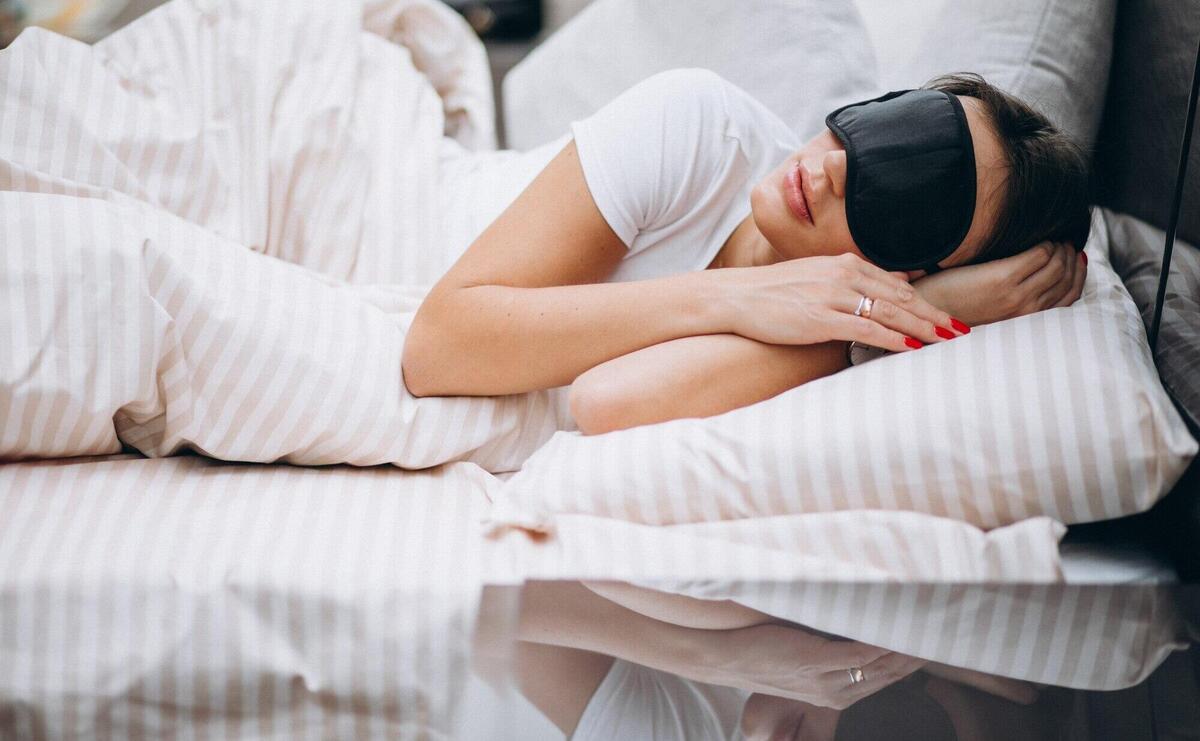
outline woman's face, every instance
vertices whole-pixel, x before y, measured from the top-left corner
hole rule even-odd
[[[849,228],[845,202],[847,155],[839,139],[827,127],[757,184],[751,194],[752,215],[758,229],[783,259],[851,252],[866,259],[854,241]],[[938,264],[944,268],[968,263],[979,253],[996,222],[1005,176],[1003,149],[990,124],[980,102],[974,98],[959,96],[965,110],[974,145],[978,195],[970,229],[960,246]]]

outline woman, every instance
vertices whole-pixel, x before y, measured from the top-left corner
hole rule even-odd
[[[648,78],[573,128],[573,137],[505,211],[475,241],[429,293],[411,325],[404,350],[403,380],[414,395],[499,395],[571,384],[571,409],[582,432],[594,433],[687,416],[708,416],[756,402],[846,367],[850,340],[899,353],[962,336],[974,325],[1073,303],[1081,293],[1085,272],[1082,250],[1089,224],[1086,169],[1080,151],[1037,112],[972,75],[942,78],[916,94],[867,102],[831,113],[830,127],[801,147],[781,121],[743,91],[705,70],[676,70]],[[899,157],[888,156],[888,139],[899,139]],[[936,244],[922,244],[923,224]],[[954,155],[946,161],[929,161],[946,150]]]

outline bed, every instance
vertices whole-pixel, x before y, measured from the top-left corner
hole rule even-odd
[[[526,580],[619,580],[704,599],[732,599],[822,630],[990,673],[1083,690],[1113,690],[1143,683],[1196,629],[1178,585],[1178,549],[1146,547],[1160,513],[1113,525],[1072,528],[1035,510],[1002,522],[893,510],[808,512],[777,517],[647,524],[605,513],[557,511],[546,537],[530,511],[496,509],[533,474],[524,464],[572,427],[561,390],[490,400],[430,401],[366,387],[358,379],[399,375],[398,347],[423,290],[503,204],[494,202],[451,231],[435,215],[496,185],[453,196],[428,186],[437,172],[491,165],[506,178],[528,179],[549,150],[527,119],[553,124],[532,98],[568,110],[569,96],[548,94],[535,65],[555,67],[552,43],[506,82],[507,132],[535,157],[498,153],[484,50],[455,15],[429,0],[374,1],[348,9],[176,0],[92,48],[30,30],[4,55],[6,110],[31,111],[31,119],[1,118],[6,238],[6,266],[40,316],[69,318],[10,341],[24,350],[84,326],[88,363],[30,353],[32,372],[5,388],[48,377],[38,396],[3,397],[5,462],[0,471],[0,734],[7,738],[529,738],[519,699],[482,688],[475,644],[480,623],[510,624]],[[1194,453],[1195,418],[1154,408],[1174,465],[1146,474],[1138,512],[1173,487],[1158,509],[1178,524],[1194,511],[1196,465],[1180,478],[1178,461]],[[916,54],[883,30],[901,21],[859,4],[884,59]],[[1120,61],[1128,33],[1179,19],[1139,17],[1123,3],[1115,13]],[[835,546],[865,535],[886,536],[902,560]],[[1106,119],[1098,132],[1107,163],[1119,163],[1123,124]],[[1119,186],[1138,173],[1113,174],[1107,205],[1158,222],[1123,199]],[[194,147],[196,111],[216,111],[223,127]],[[406,163],[408,177],[371,181],[373,160]],[[165,38],[197,64],[155,66]],[[58,286],[86,286],[111,300],[88,308]],[[216,38],[236,45],[226,67],[210,67]],[[370,342],[357,341],[328,318],[351,315]],[[272,344],[258,346],[246,339],[260,326],[283,327]],[[113,108],[94,98],[76,115],[88,89],[130,104]],[[154,352],[135,359],[103,350],[141,346]],[[357,85],[390,95],[339,98]],[[49,96],[47,82],[65,81],[74,94]],[[241,98],[235,79],[266,81]],[[859,76],[829,96],[879,81]],[[197,83],[213,92],[199,103],[186,94]],[[501,594],[481,617],[485,586]],[[103,266],[104,281],[86,282],[87,266]],[[1185,222],[1181,239],[1200,239],[1196,223]],[[285,395],[269,380],[290,371]],[[359,245],[352,253],[329,249],[338,240]]]

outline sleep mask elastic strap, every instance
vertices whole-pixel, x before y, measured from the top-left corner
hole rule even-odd
[[[826,124],[839,139],[847,152],[846,208],[851,235],[866,257],[887,270],[925,269],[930,274],[938,271],[937,262],[952,254],[966,235],[973,219],[976,197],[976,171],[973,143],[965,112],[957,96],[939,90],[903,90],[839,108],[827,116]]]

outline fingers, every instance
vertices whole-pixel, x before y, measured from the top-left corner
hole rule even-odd
[[[876,300],[883,300],[889,302],[918,318],[933,325],[944,327],[950,330],[952,322],[949,314],[935,307],[922,298],[908,282],[874,265],[858,258],[854,266],[862,276],[859,280],[851,282],[849,287]],[[938,340],[936,334],[928,338],[930,342]]]
[[[1028,311],[1038,311],[1054,307],[1066,298],[1072,291],[1079,273],[1084,269],[1084,264],[1077,251],[1069,244],[1059,243],[1055,245],[1056,253],[1051,262],[1038,273],[1028,279],[1028,289],[1033,297]]]
[[[1087,263],[1081,251],[1079,259],[1079,264],[1076,266],[1071,284],[1069,290],[1055,303],[1049,308],[1056,308],[1069,306],[1081,297],[1087,274]]]
[[[1066,252],[1067,248],[1060,244],[1051,244],[1051,257],[1040,269],[1028,276],[1018,284],[1018,290],[1031,299],[1037,297],[1063,281],[1065,272],[1070,267]]]
[[[832,672],[839,670],[843,672],[842,677],[848,680],[848,676],[844,671],[850,667],[865,667],[882,657],[893,653],[887,649],[855,641],[827,640],[820,649],[819,656],[815,657],[814,663]]]
[[[924,345],[956,338],[954,330],[948,328],[952,324],[948,321],[945,326],[939,326],[914,314],[906,308],[886,299],[878,298],[872,302],[869,318],[865,313],[862,317],[900,334],[899,342],[903,344],[905,336],[914,338]],[[834,289],[829,296],[834,308],[852,317],[864,294],[848,289]]]
[[[850,678],[850,671],[842,671],[841,676],[835,673],[829,679],[841,681],[846,686],[842,695],[849,705],[903,679],[925,665],[924,659],[904,655],[904,653],[888,653],[863,667],[863,681],[853,683]]]
[[[904,335],[870,319],[835,312],[831,320],[833,333],[836,338],[857,342],[895,352],[902,352],[918,349],[923,345],[918,341],[911,341]]]
[[[1011,268],[1019,281],[1023,280],[1039,271],[1047,265],[1054,256],[1054,244],[1049,241],[1045,241],[1016,255],[995,262],[1002,263],[1012,263],[1005,266]]]
[[[832,688],[829,692],[830,707],[843,708],[886,687],[920,669],[927,661],[903,654],[889,652],[865,665],[853,665],[831,671],[821,676],[820,681]],[[851,666],[856,666],[862,670],[863,680],[858,682],[853,682],[850,671]]]

